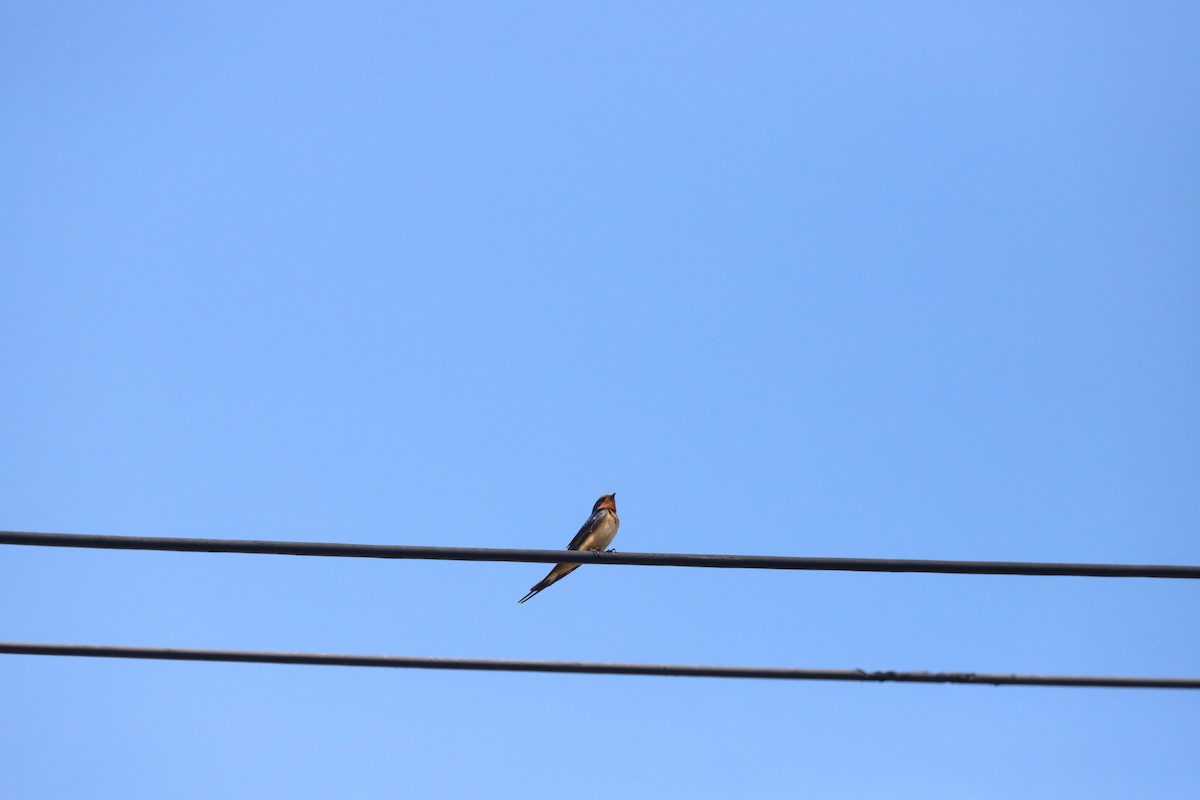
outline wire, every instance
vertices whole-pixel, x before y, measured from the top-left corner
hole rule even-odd
[[[725,568],[917,573],[1116,577],[1200,579],[1200,566],[926,560],[699,554],[601,553],[586,551],[410,546],[281,541],[151,537],[0,531],[0,544],[35,546],[190,552],[200,552],[496,562],[526,562],[671,566]]]
[[[488,671],[593,674],[870,682],[939,683],[1078,687],[1200,689],[1200,678],[1131,677],[910,672],[718,666],[446,658],[399,656],[276,652],[42,643],[0,642],[0,653],[28,655],[68,656],[154,660],[255,663]]]

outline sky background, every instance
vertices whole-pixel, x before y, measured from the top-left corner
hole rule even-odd
[[[865,4],[808,8],[795,4],[215,3],[5,3],[0,19],[0,529],[33,531],[531,548],[564,547],[601,493],[617,491],[620,551],[1200,564],[1200,8],[1188,3]],[[0,656],[0,795],[11,797],[1064,797],[1196,798],[1200,693],[465,673]],[[412,655],[881,669],[1189,676],[1200,675],[1200,587],[1185,581],[805,573],[588,566],[521,607],[517,603],[546,566],[0,548],[0,640]]]

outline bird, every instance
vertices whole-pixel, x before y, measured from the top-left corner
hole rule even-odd
[[[594,552],[604,551],[612,542],[617,532],[620,522],[616,511],[615,492],[601,496],[594,505],[590,516],[567,546],[567,550],[588,550]],[[581,565],[577,563],[559,563],[554,566],[544,579],[534,585],[518,603],[523,603],[572,572]]]

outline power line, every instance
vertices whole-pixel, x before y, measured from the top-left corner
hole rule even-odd
[[[1033,675],[945,672],[940,673],[721,666],[480,659],[341,654],[303,653],[42,643],[0,642],[0,652],[6,654],[159,660],[431,669],[450,670],[624,675],[869,682],[936,683],[1113,688],[1200,689],[1200,678]]]
[[[206,552],[341,557],[499,562],[524,562],[637,565],[724,568],[919,573],[1200,579],[1200,566],[1072,563],[850,558],[703,554],[599,553],[584,551],[381,545],[337,543],[128,536],[0,531],[0,544],[35,546],[188,552]]]

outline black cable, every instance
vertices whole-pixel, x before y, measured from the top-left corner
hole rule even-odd
[[[1081,687],[1190,689],[1200,689],[1200,678],[1131,677],[911,672],[714,666],[445,658],[397,656],[274,652],[40,643],[0,642],[0,653],[14,654],[187,661],[256,663],[490,671],[768,679],[874,682],[939,683]]]
[[[151,537],[0,531],[0,544],[36,546],[192,552],[202,552],[467,561],[608,564],[732,568],[874,572],[1114,577],[1200,579],[1200,566],[929,560],[698,554],[598,553],[583,551],[381,545],[337,543]]]

